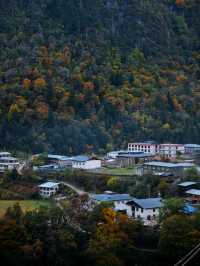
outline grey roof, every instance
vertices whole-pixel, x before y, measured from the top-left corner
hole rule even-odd
[[[48,157],[50,159],[60,160],[61,161],[72,160],[72,157],[69,157],[61,155],[57,155],[49,154]]]
[[[186,193],[191,195],[200,196],[200,190],[198,189],[191,189],[187,191],[186,192]]]
[[[142,199],[138,199],[134,198],[133,200],[128,203],[129,204],[131,205],[135,203],[137,205],[144,209],[146,209],[161,208],[163,206],[162,199],[163,198],[152,198]]]
[[[81,162],[85,162],[91,159],[90,158],[90,157],[84,155],[81,155],[73,157],[73,161]]]
[[[38,186],[38,187],[43,188],[52,188],[58,185],[59,185],[59,183],[53,182],[48,182],[44,183]]]
[[[102,202],[117,201],[128,201],[134,199],[128,194],[93,194],[92,196],[91,194],[91,199]]]
[[[194,182],[188,181],[186,182],[185,182],[178,184],[179,186],[184,187],[185,187],[197,184],[197,182]]]
[[[149,154],[141,152],[128,152],[124,153],[121,153],[116,157],[121,158],[139,158],[150,157],[154,156],[153,154]]]
[[[157,161],[154,161],[150,162],[144,163],[144,165],[155,166],[159,167],[174,168],[183,168],[192,167],[195,165],[192,163],[173,163],[161,162]]]
[[[8,152],[0,152],[0,155],[10,155],[12,153]]]

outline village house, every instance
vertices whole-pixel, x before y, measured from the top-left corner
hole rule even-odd
[[[132,210],[131,216],[136,219],[141,219],[144,223],[144,225],[151,226],[157,225],[158,221],[160,208],[163,206],[162,199],[160,198],[155,198],[139,199],[133,198],[132,200],[127,203],[127,205],[131,206],[131,212]]]
[[[150,173],[154,174],[163,173],[169,173],[175,175],[182,175],[185,169],[191,168],[195,166],[193,163],[170,163],[158,161],[151,161],[153,162],[148,162],[143,164],[143,174]]]
[[[199,204],[200,202],[200,189],[190,189],[185,192],[186,194],[186,200],[191,203],[194,204]]]
[[[20,165],[19,160],[17,158],[11,157],[11,154],[7,152],[0,152],[0,172],[3,172],[15,169],[18,169]]]
[[[197,184],[197,182],[187,181],[185,182],[179,183],[178,186],[178,191],[180,196],[185,196],[186,191],[188,191],[188,190],[196,188]]]
[[[89,157],[84,155],[79,155],[81,156],[77,156],[73,157],[72,164],[72,168],[85,170],[89,170],[101,168],[101,160],[98,159],[93,157]]]
[[[60,155],[56,155],[50,154],[47,156],[47,160],[49,164],[55,164],[59,165],[59,167],[63,168],[67,167],[71,167],[72,165],[72,163],[73,157],[71,157]]]
[[[154,157],[154,155],[142,152],[130,152],[126,151],[128,152],[122,152],[118,154],[117,159],[117,165],[119,165],[121,167],[128,167],[134,165],[141,164],[145,162],[152,161],[152,160]]]
[[[53,182],[46,182],[38,186],[39,190],[39,194],[43,197],[45,198],[49,198],[57,193],[59,189],[59,183]]]
[[[103,194],[94,194],[90,196],[90,200],[91,199],[93,203],[98,204],[104,202],[110,202],[114,204],[114,210],[118,212],[121,212],[128,215],[130,218],[132,215],[132,213],[131,206],[125,204],[133,198],[128,194],[107,193],[105,193]]]

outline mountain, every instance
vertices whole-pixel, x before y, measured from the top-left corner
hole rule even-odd
[[[100,152],[113,148],[126,147],[127,141],[151,139],[159,141],[184,142],[199,142],[200,132],[200,37],[200,5],[199,0],[35,0],[0,0],[0,148],[33,152],[41,152],[46,151],[64,153]]]

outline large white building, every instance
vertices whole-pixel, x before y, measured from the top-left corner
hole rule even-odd
[[[185,153],[185,148],[183,144],[161,144],[149,143],[144,142],[142,143],[129,143],[128,146],[128,150],[131,151],[139,152],[143,152],[148,154],[157,155],[161,157],[172,159],[176,159],[176,158],[179,153],[181,154]]]
[[[38,186],[39,190],[39,193],[42,197],[49,198],[54,195],[56,194],[59,189],[59,183],[53,182],[48,182],[44,183]]]
[[[81,155],[82,156],[77,156],[73,157],[72,164],[72,168],[78,169],[89,170],[101,168],[101,160],[95,158],[91,158],[87,156]]]
[[[14,169],[18,169],[20,165],[19,160],[16,158],[10,156],[12,155],[8,152],[0,152],[0,172],[10,171]]]
[[[160,209],[163,205],[162,200],[161,198],[156,198],[138,199],[135,198],[133,199],[127,203],[130,207],[131,205],[132,213],[132,217],[136,219],[141,219],[144,223],[144,225],[153,226],[157,224],[158,222]]]

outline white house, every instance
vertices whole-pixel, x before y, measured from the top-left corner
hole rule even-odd
[[[38,186],[39,190],[39,194],[43,197],[48,198],[56,194],[59,189],[59,183],[51,182],[47,182],[45,183],[44,183]]]
[[[90,199],[95,203],[110,202],[114,204],[114,210],[126,214],[131,217],[132,215],[132,210],[131,206],[126,204],[128,202],[133,199],[132,198],[129,194],[123,194],[111,193],[113,194],[107,193],[103,193],[105,194],[94,194],[90,196]]]
[[[159,211],[162,206],[163,206],[162,199],[160,198],[155,198],[139,199],[133,198],[132,200],[127,203],[130,207],[131,205],[132,213],[132,217],[136,219],[141,219],[144,223],[144,225],[153,226],[157,224],[158,219],[159,215]]]
[[[19,169],[18,168],[20,165],[19,160],[17,158],[11,157],[10,153],[2,152],[0,154],[0,172],[3,172],[15,169]]]
[[[72,168],[79,169],[88,170],[92,169],[96,169],[101,168],[101,160],[95,158],[91,158],[87,156],[81,155],[82,156],[77,156],[73,157],[72,164]]]

